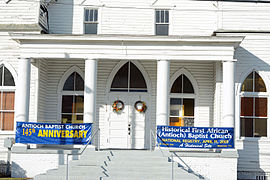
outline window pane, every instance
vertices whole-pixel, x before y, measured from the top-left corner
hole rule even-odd
[[[184,126],[184,121],[182,117],[170,117],[170,126]]]
[[[182,99],[180,98],[170,98],[170,115],[173,116],[183,116],[179,113],[181,112],[182,103]]]
[[[240,124],[241,128],[241,136],[248,137],[253,137],[253,119],[251,118],[241,118],[241,126]]]
[[[94,10],[94,21],[97,22],[98,20],[98,10]]]
[[[128,86],[128,63],[127,63],[121,67],[115,76],[112,83],[111,88],[126,88],[127,90]]]
[[[242,97],[241,100],[241,116],[253,116],[253,98],[251,97]]]
[[[255,116],[260,117],[267,117],[267,98],[255,98]]]
[[[97,34],[97,23],[88,23],[90,24],[85,24],[85,34]]]
[[[169,23],[169,11],[166,10],[165,13],[165,23]]]
[[[8,69],[6,68],[4,68],[4,86],[15,86],[14,80],[12,75]]]
[[[160,11],[156,11],[156,23],[160,23]]]
[[[73,113],[83,113],[84,111],[83,112],[84,106],[84,97],[82,96],[76,96],[75,99],[75,112]]]
[[[15,93],[13,92],[3,92],[3,99],[2,110],[14,110],[14,105]]]
[[[167,24],[156,24],[156,35],[163,35],[167,36],[168,34],[168,29],[169,25]]]
[[[255,92],[266,92],[266,88],[265,84],[263,80],[256,71],[255,73]]]
[[[73,96],[71,95],[64,95],[66,96],[62,96],[62,113],[72,113],[73,111]]]
[[[73,118],[72,123],[83,123],[83,115],[73,115],[72,118],[72,120]]]
[[[136,88],[143,89],[147,89],[146,83],[144,78],[142,74],[138,68],[137,67],[137,66],[132,63],[130,63],[130,88]]]
[[[254,137],[260,137],[264,136],[265,138],[267,135],[267,119],[255,119],[255,128]]]
[[[14,126],[14,113],[12,112],[4,112],[6,113],[2,113],[2,130],[13,130]]]
[[[89,21],[89,10],[87,8],[85,11],[85,21]]]
[[[71,115],[62,114],[62,117],[61,122],[64,123],[72,123],[72,115],[70,114]]]
[[[241,90],[241,91],[252,92],[253,92],[253,73],[254,72],[250,73],[243,83]]]
[[[76,72],[72,73],[66,81],[64,85],[64,86],[63,90],[70,91],[74,91],[74,79],[75,73]]]
[[[183,85],[184,89],[183,87],[183,93],[194,93],[194,90],[192,85],[189,79],[184,75],[183,76]]]
[[[183,99],[184,109],[184,116],[194,116],[194,99]]]
[[[0,86],[2,86],[2,81],[3,69],[3,65],[0,69]]]
[[[164,18],[165,20],[164,15],[164,10],[162,10],[161,13],[161,23],[164,23]]]
[[[77,73],[76,74],[75,89],[77,91],[83,91],[84,89],[84,81],[81,76]]]
[[[185,117],[183,118],[184,120],[184,126],[187,127],[194,127],[194,118],[189,117]]]
[[[94,18],[93,17],[94,13],[93,15],[93,10],[90,10],[90,20],[92,23]]]
[[[180,75],[175,81],[171,89],[171,93],[182,93],[182,81],[183,75]]]

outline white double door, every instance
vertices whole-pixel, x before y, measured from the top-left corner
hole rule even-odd
[[[145,131],[148,126],[148,119],[147,115],[149,111],[149,98],[148,93],[132,92],[111,92],[109,96],[109,101],[110,107],[108,120],[109,128],[109,148],[130,149],[147,149],[146,142],[146,135]],[[124,108],[120,113],[113,112],[112,105],[115,100],[121,100],[124,104]],[[137,101],[144,101],[148,108],[145,113],[139,112],[136,110],[134,106]]]

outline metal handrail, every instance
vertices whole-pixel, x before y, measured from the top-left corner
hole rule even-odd
[[[67,159],[66,166],[66,180],[70,179],[69,178],[68,174],[69,174],[68,168],[69,166],[68,167],[69,161],[69,155],[81,155],[83,154],[85,150],[92,141],[98,132],[98,138],[97,149],[99,152],[100,148],[100,128],[98,128],[94,133],[93,135],[87,143],[88,144],[85,144],[83,149],[78,153],[73,153],[67,154],[67,157],[66,161]]]
[[[152,146],[152,138],[154,138],[155,142],[154,140],[154,145],[156,148],[156,144],[157,144],[159,149],[161,152],[163,156],[165,156],[163,151],[162,148],[161,148],[159,143],[156,143],[157,142],[157,138],[155,137],[157,137],[163,142],[164,142],[164,145],[165,143],[168,148],[168,145],[163,141],[160,136],[159,137],[157,133],[156,132],[155,134],[153,130],[150,130],[150,151],[153,151]]]
[[[155,146],[156,148],[157,137],[165,144],[166,144],[167,147],[169,147],[156,132],[155,134],[154,134],[153,130],[150,130],[150,151],[152,151],[152,136],[155,140]],[[174,163],[173,156],[171,153],[171,164],[172,162],[171,169],[172,167],[171,174],[171,180],[174,180]],[[157,143],[160,150],[163,156],[165,156],[163,152],[162,148],[161,148],[159,143]],[[156,137],[155,135],[156,134]]]

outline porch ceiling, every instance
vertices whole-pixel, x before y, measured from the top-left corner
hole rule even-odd
[[[81,59],[85,59],[89,58],[94,59],[113,59],[144,60],[160,60],[164,59],[169,60],[192,60],[223,61],[233,61],[234,51],[242,41],[244,37],[212,36],[141,36],[119,35],[79,35],[37,34],[11,34],[12,38],[20,44],[21,54],[21,58],[29,58],[38,59],[42,58]]]

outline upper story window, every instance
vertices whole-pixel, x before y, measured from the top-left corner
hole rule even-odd
[[[194,113],[195,95],[193,86],[190,80],[183,74],[181,74],[174,82],[171,89],[170,98],[170,126],[194,126]]]
[[[255,71],[252,71],[247,77],[243,83],[241,89],[241,112],[240,116],[241,122],[240,124],[241,128],[241,136],[248,137],[266,137],[267,135],[267,124],[268,114],[267,110],[268,104],[268,96],[266,91],[266,87],[264,82],[260,75]]]
[[[84,30],[85,34],[97,34],[98,20],[98,10],[96,9],[85,9],[84,22]]]
[[[155,13],[156,18],[155,23],[156,24],[155,31],[156,35],[168,35],[169,33],[169,11],[167,10],[156,10]]]
[[[8,69],[3,65],[1,66],[0,67],[0,92],[1,90],[0,99],[0,112],[1,126],[1,130],[13,130],[14,128],[14,110],[15,90],[15,84],[14,79],[12,75]]]
[[[83,123],[84,102],[84,81],[80,75],[76,72],[73,72],[67,79],[64,85],[62,92],[62,103],[61,122],[64,123]]]

